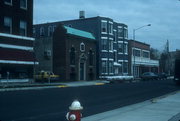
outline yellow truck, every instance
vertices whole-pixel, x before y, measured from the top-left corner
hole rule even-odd
[[[38,75],[34,75],[35,82],[36,81],[50,81],[48,82],[53,81],[58,81],[59,79],[59,75],[56,75],[52,72],[45,71],[41,71],[36,74]]]

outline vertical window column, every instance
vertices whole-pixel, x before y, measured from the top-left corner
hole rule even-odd
[[[107,60],[102,60],[102,72],[101,70],[102,74],[107,74]]]
[[[20,21],[20,35],[23,36],[27,36],[27,22],[23,21]]]
[[[12,32],[12,18],[8,17],[4,17],[4,32],[7,33],[11,34]]]
[[[101,33],[103,34],[107,34],[107,21],[103,20],[101,22]]]
[[[20,0],[20,8],[25,9],[27,9],[27,0]]]

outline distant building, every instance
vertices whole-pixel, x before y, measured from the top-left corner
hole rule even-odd
[[[39,62],[39,66],[36,68],[38,72],[42,70],[47,71],[51,71],[60,76],[60,80],[67,81],[88,80],[95,80],[96,78],[96,42],[95,38],[91,33],[80,30],[65,26],[61,25],[57,26],[55,31],[53,31],[53,35],[49,37],[50,36],[45,36],[36,39],[36,48],[35,46],[36,54],[37,58]]]
[[[73,27],[73,28],[93,33],[97,41],[97,76],[101,78],[101,77],[123,75],[128,75],[128,46],[128,26],[124,24],[120,23],[114,22],[114,20],[106,17],[99,17],[85,18],[84,12],[80,13],[80,19],[65,21],[48,23],[44,24],[39,24],[34,26],[34,34],[36,38],[43,38],[44,36],[49,37],[47,36],[52,36],[52,34],[56,26],[61,23],[66,26]]]
[[[161,65],[160,71],[163,72],[164,72],[170,75],[174,75],[175,61],[176,59],[180,59],[180,50],[175,50],[177,51],[165,52],[161,54],[160,67]]]
[[[2,78],[32,78],[33,76],[33,68],[35,64],[39,63],[35,62],[35,58],[33,50],[33,44],[35,40],[32,36],[32,29],[33,9],[33,0],[1,0],[0,3],[1,8],[0,13],[0,65],[0,73]]]
[[[150,45],[148,44],[143,43],[138,41],[130,40],[129,41],[129,51],[128,49],[129,53],[129,73],[135,76],[136,77],[140,77],[141,74],[145,72],[153,72],[158,73],[159,71],[159,60],[152,60],[150,57]]]

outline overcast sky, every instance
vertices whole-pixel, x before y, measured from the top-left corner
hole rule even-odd
[[[173,51],[180,48],[180,0],[34,0],[34,24],[66,20],[78,19],[80,10],[84,10],[86,18],[98,16],[107,17],[112,18],[114,21],[128,25],[129,39],[132,39],[133,30],[140,27],[144,25],[151,24],[151,27],[145,27],[136,31],[136,40],[150,44],[151,44],[151,47],[161,50],[163,50],[167,39],[169,40],[170,50]]]

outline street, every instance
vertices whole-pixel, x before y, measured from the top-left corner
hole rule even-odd
[[[65,116],[68,111],[68,109],[71,104],[73,100],[78,99],[81,103],[84,108],[82,112],[84,117],[99,113],[118,108],[128,105],[133,104],[164,95],[180,89],[179,87],[175,85],[173,81],[167,80],[155,80],[153,81],[142,82],[134,83],[120,83],[101,85],[90,86],[76,87],[58,88],[50,89],[34,90],[18,91],[0,92],[0,120],[3,121],[66,121]]]

